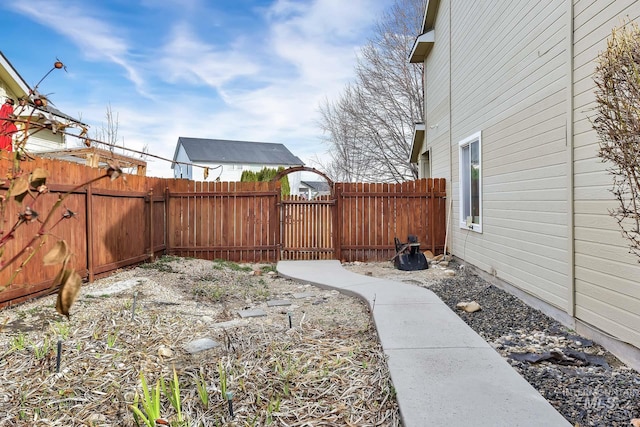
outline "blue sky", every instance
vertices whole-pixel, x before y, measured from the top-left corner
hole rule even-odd
[[[282,143],[307,163],[326,152],[318,125],[318,106],[325,98],[334,99],[353,76],[356,55],[384,10],[392,4],[392,0],[195,0],[3,0],[0,4],[0,22],[3,32],[0,49],[25,80],[33,86],[59,57],[69,71],[51,74],[40,87],[40,92],[48,94],[57,108],[98,129],[104,122],[107,105],[118,115],[120,140],[128,147],[139,149],[147,144],[151,153],[172,159],[178,136],[230,139]],[[171,171],[169,162],[149,159],[149,175],[169,176]]]

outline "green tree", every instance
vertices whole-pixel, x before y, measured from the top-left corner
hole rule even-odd
[[[284,170],[284,167],[274,168],[268,168],[266,167],[261,170],[257,172],[251,171],[243,171],[240,181],[243,182],[268,182],[272,180],[278,173]],[[282,195],[290,195],[290,187],[288,177],[284,176],[280,181],[281,185],[281,189]]]

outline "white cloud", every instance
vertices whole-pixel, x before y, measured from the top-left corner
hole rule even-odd
[[[182,81],[193,84],[203,83],[212,87],[217,88],[230,81],[241,76],[256,74],[259,68],[242,52],[221,50],[212,45],[208,44],[197,38],[185,22],[175,26],[169,42],[162,50],[161,69],[167,74],[163,76],[171,82],[178,83]]]
[[[104,119],[105,105],[110,102],[114,113],[119,113],[119,133],[128,147],[139,149],[148,144],[152,153],[171,159],[179,136],[248,140],[283,143],[305,162],[325,150],[316,123],[318,106],[323,99],[335,97],[352,77],[357,50],[366,42],[366,34],[387,1],[363,0],[323,0],[307,1],[277,0],[261,12],[261,19],[254,19],[253,26],[228,32],[235,35],[236,39],[212,37],[203,30],[202,24],[186,15],[213,16],[215,11],[203,9],[209,2],[194,0],[189,3],[189,13],[172,17],[173,25],[162,46],[139,43],[111,23],[91,17],[91,11],[62,6],[62,0],[35,0],[16,4],[23,13],[64,35],[81,48],[90,60],[108,60],[124,68],[141,92],[154,94],[153,98],[142,98],[123,89],[115,79],[103,83],[113,98],[103,99],[63,100],[57,95],[62,110],[82,108],[83,119],[97,128]],[[170,163],[149,159],[149,174],[159,176],[170,176]],[[144,0],[145,7],[153,8],[155,3]]]
[[[87,8],[81,9],[69,3],[52,0],[32,0],[27,2],[23,1],[16,2],[11,5],[15,10],[28,16],[43,25],[49,27],[68,38],[81,49],[84,55],[91,60],[98,61],[110,61],[122,67],[126,72],[128,79],[135,84],[141,94],[145,94],[144,81],[136,67],[127,59],[130,48],[126,41],[117,35],[121,32],[102,20],[87,15]]]

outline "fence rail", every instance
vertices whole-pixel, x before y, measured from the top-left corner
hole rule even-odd
[[[330,196],[310,201],[295,197],[281,197],[280,183],[201,182],[130,175],[112,182],[106,178],[81,187],[77,186],[103,175],[104,171],[65,161],[38,158],[20,164],[25,175],[38,167],[50,171],[47,182],[50,192],[35,199],[27,197],[22,204],[5,201],[2,231],[7,232],[27,205],[44,217],[61,196],[64,200],[55,216],[55,223],[65,209],[76,213],[73,218],[61,221],[52,229],[45,229],[47,236],[30,241],[42,231],[38,221],[21,225],[5,249],[3,260],[9,260],[27,246],[22,258],[0,273],[0,283],[7,283],[13,276],[13,284],[0,293],[0,307],[53,292],[51,285],[59,267],[42,265],[42,258],[58,239],[65,239],[73,255],[69,265],[90,281],[117,269],[142,262],[164,253],[208,259],[223,259],[240,262],[275,262],[280,259],[336,259],[348,261],[385,261],[394,255],[393,237],[405,239],[408,234],[415,234],[424,248],[437,253],[443,250],[445,230],[445,179],[421,180],[399,184],[366,184],[336,183]],[[0,160],[3,175],[12,169],[12,162],[1,153]],[[29,263],[21,267],[26,257],[33,257]]]

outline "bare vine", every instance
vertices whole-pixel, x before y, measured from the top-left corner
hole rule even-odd
[[[102,174],[78,185],[68,192],[59,195],[55,203],[47,205],[42,196],[50,192],[46,182],[50,174],[46,169],[36,168],[30,173],[23,168],[23,164],[31,159],[26,147],[30,137],[46,129],[54,133],[65,133],[68,128],[78,126],[77,122],[60,120],[47,111],[48,98],[39,92],[39,85],[50,74],[56,70],[67,69],[61,61],[56,60],[53,66],[35,86],[29,90],[28,96],[20,98],[17,111],[13,109],[13,99],[8,98],[0,122],[0,137],[3,141],[2,148],[10,155],[11,165],[6,174],[7,181],[1,183],[0,196],[0,272],[7,270],[11,272],[6,282],[0,285],[0,293],[12,285],[17,276],[43,248],[49,237],[55,238],[53,231],[61,222],[72,218],[77,214],[64,207],[64,200],[76,190],[104,178],[115,179],[123,173],[117,165],[112,165]],[[52,283],[51,288],[58,288],[58,299],[56,308],[59,313],[67,316],[80,288],[82,279],[76,271],[69,267],[69,261],[72,255],[65,240],[59,239],[43,258],[44,265],[59,265],[60,269]],[[8,218],[9,203],[17,203],[19,207],[17,219]],[[87,128],[81,127],[80,138],[86,137]],[[18,241],[17,236],[26,236]],[[35,228],[28,224],[38,224]]]

